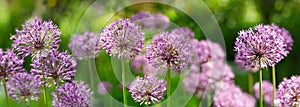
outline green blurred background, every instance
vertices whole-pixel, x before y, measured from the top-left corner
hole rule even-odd
[[[107,0],[100,1],[90,0],[0,0],[0,48],[10,48],[12,41],[10,40],[10,36],[15,34],[15,28],[21,28],[21,24],[27,19],[31,17],[36,16],[43,18],[45,20],[51,20],[58,25],[59,28],[62,32],[61,39],[60,50],[68,50],[68,44],[73,34],[78,33],[82,33],[87,30],[97,33],[101,32],[101,28],[108,24],[107,20],[113,21],[118,18],[127,18],[131,15],[140,11],[149,11],[152,13],[160,12],[169,17],[171,22],[179,26],[188,27],[194,31],[197,39],[205,39],[204,34],[194,21],[189,16],[173,7],[157,3],[149,2],[139,4],[127,7],[116,13],[115,9],[119,9],[121,5],[126,4],[127,1]],[[300,35],[300,7],[299,9],[300,1],[298,0],[203,0],[203,1],[214,15],[218,22],[223,34],[225,40],[227,57],[227,61],[233,68],[236,75],[235,81],[244,91],[248,91],[247,86],[247,73],[239,69],[233,61],[235,54],[233,50],[234,42],[238,32],[242,29],[246,29],[261,23],[267,24],[274,23],[289,30],[294,40],[294,44],[293,49],[288,56],[277,65],[277,85],[285,77],[300,74],[297,69],[300,62],[300,58],[297,54],[300,50],[299,37],[296,35]],[[122,96],[118,87],[119,82],[115,77],[111,77],[112,73],[111,58],[102,50],[100,54],[96,59],[96,65],[101,65],[96,67],[101,80],[112,82],[114,88],[112,94],[115,99],[122,101]],[[1,87],[0,100],[0,106],[5,105],[5,96]],[[199,102],[196,98],[193,97],[188,105],[197,107]],[[264,73],[264,79],[270,79],[270,72],[266,70]],[[42,101],[32,102],[32,106],[41,106]],[[178,4],[182,3],[181,0],[168,1],[174,4]],[[19,105],[10,99],[11,105],[12,107],[21,105]],[[139,105],[134,103],[132,99],[130,99],[131,105]],[[86,63],[84,62],[79,62],[79,65]],[[24,65],[28,68],[29,63]],[[173,28],[170,26],[169,30]]]

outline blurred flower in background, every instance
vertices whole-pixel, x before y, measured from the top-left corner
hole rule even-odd
[[[106,81],[103,81],[99,83],[98,86],[98,93],[102,95],[108,94],[107,93],[112,91],[112,87],[111,83]]]
[[[273,87],[272,83],[266,80],[263,80],[262,83],[262,90],[263,98],[264,102],[270,106],[274,105],[273,104]],[[254,93],[256,98],[259,99],[259,82],[258,82],[253,86],[254,90]]]
[[[99,40],[97,35],[92,32],[88,32],[88,31],[83,34],[76,34],[72,37],[71,41],[68,46],[72,50],[72,54],[78,59],[80,60],[84,59],[84,60],[96,58],[95,57],[99,54],[100,50],[100,45],[98,40]]]
[[[130,17],[130,20],[137,23],[139,25],[144,29],[152,30],[156,30],[163,31],[167,29],[170,23],[170,21],[168,17],[160,13],[156,13],[152,15],[152,14],[146,11],[141,11],[141,12],[134,14]]]

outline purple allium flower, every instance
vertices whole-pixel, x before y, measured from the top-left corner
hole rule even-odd
[[[37,57],[46,55],[52,50],[57,50],[59,46],[61,32],[56,25],[53,24],[52,21],[43,21],[36,17],[28,20],[22,25],[22,29],[20,30],[16,30],[17,34],[11,37],[13,41],[13,48],[15,48],[18,52],[24,56],[33,55],[34,57],[37,56]]]
[[[201,63],[199,64],[205,63],[209,61],[224,60],[225,58],[225,53],[221,46],[217,43],[213,42],[209,40],[203,40],[199,41],[195,39],[192,40],[193,47],[196,53],[197,53],[198,61],[194,62],[197,63]]]
[[[82,60],[83,59],[87,60],[88,59],[92,59],[96,57],[100,51],[100,45],[98,41],[99,40],[96,34],[95,34],[91,32],[86,32],[83,34],[77,34],[73,35],[71,42],[69,43],[69,47],[72,51],[73,55],[78,59]]]
[[[202,71],[200,74],[200,79],[199,77],[200,83],[200,87],[204,88],[208,88],[214,90],[224,86],[224,84],[229,84],[233,83],[233,79],[235,76],[230,66],[222,61],[214,61],[212,62],[208,62],[204,64],[201,65]]]
[[[1,48],[0,50],[0,79],[2,79],[6,81],[7,81],[8,77],[14,74],[19,72],[23,72],[24,70],[23,66],[22,65],[24,62],[24,60],[19,57],[19,56],[15,54],[13,49],[8,49],[5,51],[4,52]]]
[[[42,70],[44,70],[45,78],[46,76],[47,80],[51,80],[49,85],[53,85],[51,83],[61,82],[62,81],[67,80],[71,80],[71,77],[75,75],[76,70],[74,70],[74,68],[77,64],[75,58],[74,58],[66,52],[51,51],[47,56],[42,58],[43,59],[35,58],[33,59],[31,65],[34,69],[31,70],[31,72],[39,76],[42,76]]]
[[[137,24],[142,26],[143,29],[155,30],[159,30],[163,31],[167,29],[170,23],[170,21],[168,17],[160,13],[158,13],[151,15],[151,13],[143,11],[140,12],[136,14],[133,14],[130,19],[132,22],[136,22]]]
[[[186,35],[186,37],[194,38],[194,32],[188,28],[186,27],[179,27],[181,28],[176,28],[171,31],[171,33],[179,34],[182,35]]]
[[[63,84],[63,85],[57,87],[55,91],[53,92],[52,93],[53,99],[52,103],[54,107],[90,107],[92,104],[92,96],[93,94],[91,90],[88,85],[85,85],[84,82],[80,82],[74,81],[72,83],[68,83],[68,82]],[[58,98],[57,93],[59,96],[59,101]]]
[[[183,80],[183,86],[186,91],[191,94],[197,93],[195,94],[201,96],[202,96],[203,92],[204,92],[206,87],[200,87],[200,80],[199,82],[200,76],[199,67],[195,65],[192,65],[190,70],[191,70],[185,77]]]
[[[246,93],[242,92],[242,90],[238,87],[233,84],[228,84],[216,91],[216,92],[213,99],[214,101],[214,107],[255,107],[256,102],[254,98]]]
[[[281,61],[287,54],[289,52],[284,48],[287,47],[287,46],[284,40],[283,36],[279,36],[276,31],[275,32],[274,27],[262,25],[259,25],[254,27],[254,29],[250,28],[247,31],[243,30],[239,32],[239,36],[236,39],[235,46],[236,56],[235,61],[243,68],[250,71],[254,72],[260,69],[261,68],[266,68],[269,66],[273,66],[277,63]]]
[[[147,59],[145,59],[144,55],[140,55],[136,56],[132,62],[131,67],[132,65],[133,71],[139,72],[137,71],[144,71],[144,73],[145,75],[150,74],[156,75],[160,73],[159,71],[160,71],[159,69],[154,67],[148,63]]]
[[[285,47],[287,51],[288,51],[292,50],[293,42],[294,42],[292,37],[288,30],[284,29],[286,28],[281,28],[275,24],[271,24],[270,26],[274,28],[274,29],[278,34],[279,35],[283,36],[284,40],[286,44],[286,47]]]
[[[192,45],[190,44],[190,40],[184,36],[166,32],[162,32],[162,33],[155,35],[152,39],[152,40],[148,45],[146,49],[145,57],[149,63],[151,65],[155,67],[164,69],[164,68],[173,70],[179,72],[183,69],[189,64],[191,63],[192,58],[192,54],[191,49],[192,51]]]
[[[292,76],[291,79],[288,79],[284,78],[284,79],[279,85],[277,90],[276,97],[277,97],[275,101],[274,101],[277,106],[280,107],[296,107],[294,106],[299,105],[300,99],[300,77],[298,76]]]
[[[24,72],[22,73],[16,73],[15,75],[11,76],[10,80],[7,83],[7,89],[9,96],[10,96],[16,101],[20,103],[23,100],[27,102],[29,102],[29,100],[33,100],[37,101],[38,99],[38,94],[42,93],[41,92],[40,88],[42,84],[41,79],[40,77],[31,75]]]
[[[117,20],[112,23],[102,30],[101,34],[100,35],[100,44],[106,51],[110,56],[112,56],[120,58],[129,59],[133,58],[137,55],[141,53],[144,43],[144,37],[140,27],[133,24],[129,19],[126,19],[122,20]]]
[[[264,80],[262,82],[262,90],[263,98],[264,102],[270,106],[274,105],[273,104],[273,86],[271,82]],[[255,84],[253,88],[254,88],[255,97],[258,99],[259,99],[259,82],[258,82],[256,83]]]
[[[138,77],[130,84],[129,91],[136,102],[140,102],[140,105],[145,104],[145,105],[154,104],[160,102],[160,100],[164,97],[166,89],[166,82],[163,80],[159,80],[159,78],[158,78],[153,75],[145,75],[145,77],[144,78]]]
[[[143,20],[143,19],[151,17],[151,13],[150,13],[146,11],[139,11],[141,12],[131,15],[130,20],[133,21]]]
[[[108,92],[112,90],[112,86],[109,82],[103,81],[104,82],[100,82],[98,85],[98,93],[102,95],[104,95],[108,93]]]

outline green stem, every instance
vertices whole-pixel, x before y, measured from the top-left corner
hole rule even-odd
[[[168,81],[167,86],[167,98],[169,98],[169,99],[167,103],[167,107],[171,107],[171,98],[170,100],[171,92],[171,81],[170,77],[171,77],[170,73],[170,69],[168,69],[167,74],[167,83]]]
[[[44,83],[43,86],[43,93],[45,106],[46,107],[48,106],[47,93],[46,83]],[[43,80],[46,81],[44,71],[42,68],[42,72]]]
[[[26,101],[26,107],[29,107],[29,101]]]
[[[7,107],[9,107],[8,96],[6,88],[6,81],[4,77],[3,81],[5,94]]]
[[[260,92],[259,90],[260,98],[259,102],[260,106],[261,107],[263,107],[263,102],[262,89],[262,69],[260,69],[259,72],[259,88]]]
[[[121,65],[122,69],[122,84],[123,88],[122,86],[123,90],[123,103],[124,107],[128,106],[127,105],[127,101],[126,88],[126,84],[125,71],[125,60],[122,60],[121,64],[122,63]]]
[[[276,77],[275,70],[275,66],[276,65],[272,66],[272,77],[273,91],[273,101],[275,101],[276,97]],[[274,102],[273,107],[276,107]]]
[[[93,72],[91,61],[92,60],[88,60],[89,70],[89,77],[90,75],[89,79],[90,77],[90,82],[91,86],[90,86],[92,91],[94,91],[94,82],[92,77],[93,77],[92,71]]]
[[[248,75],[248,88],[249,94],[251,94],[252,96],[253,92],[253,73],[249,72]]]
[[[211,97],[211,95],[208,89],[207,100],[207,107],[210,107]]]

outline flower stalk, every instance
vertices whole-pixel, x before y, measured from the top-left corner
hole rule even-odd
[[[273,101],[275,101],[276,97],[276,77],[275,70],[275,66],[276,65],[272,66],[272,77],[273,91]],[[276,107],[274,102],[273,107]]]

